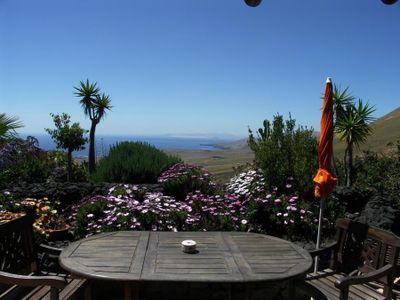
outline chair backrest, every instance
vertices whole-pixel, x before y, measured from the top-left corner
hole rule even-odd
[[[27,272],[37,272],[37,264],[33,237],[32,224],[33,220],[31,216],[26,215],[0,225],[0,270],[6,272],[12,273]]]
[[[391,264],[397,267],[396,275],[399,273],[399,262],[400,238],[391,232],[347,219],[338,219],[336,223],[337,231],[337,240],[339,243],[336,258],[337,267],[346,272],[357,269],[362,273],[368,273],[378,269],[387,264]]]

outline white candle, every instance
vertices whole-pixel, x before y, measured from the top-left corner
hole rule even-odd
[[[182,250],[183,252],[188,253],[196,253],[196,247],[197,243],[193,240],[183,240],[181,244]]]

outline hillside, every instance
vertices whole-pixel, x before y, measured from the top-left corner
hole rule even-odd
[[[254,154],[247,145],[247,139],[245,138],[239,140],[226,142],[214,145],[213,146],[219,150],[209,151],[211,150],[171,150],[170,153],[180,156],[186,163],[193,163],[202,166],[208,170],[222,183],[226,183],[234,174],[234,169],[252,162],[254,158]]]
[[[249,150],[249,147],[247,143],[247,138],[243,138],[243,139],[221,143],[213,146],[225,150]]]
[[[379,118],[372,124],[373,132],[371,136],[368,139],[366,143],[362,145],[360,150],[355,149],[357,154],[364,150],[371,150],[377,152],[386,152],[389,148],[386,146],[390,143],[396,143],[396,141],[400,140],[400,107],[387,114]],[[344,143],[337,140],[335,140],[334,145],[334,149],[335,153],[340,154],[344,153],[345,145]]]
[[[211,172],[222,182],[226,182],[234,174],[233,167],[237,167],[253,161],[254,155],[247,145],[247,139],[240,140],[214,145],[213,146],[222,150],[208,151],[199,150],[197,151],[186,150],[178,151],[179,150],[169,152],[180,156],[185,162],[197,164],[206,168]],[[395,143],[400,139],[400,107],[390,113],[376,120],[373,124],[373,134],[368,138],[367,143],[362,146],[361,150],[356,150],[356,154],[368,149],[378,152],[383,152],[388,150],[387,144],[390,142]],[[334,144],[335,157],[341,158],[344,152],[345,144],[335,139]],[[314,134],[318,137],[318,131]]]
[[[186,163],[190,163],[195,164],[202,166],[208,170],[222,183],[226,183],[234,174],[234,168],[239,166],[244,165],[253,161],[254,155],[252,151],[247,147],[245,148],[224,149],[215,151],[197,150],[182,150],[168,151],[169,153],[177,155],[183,159]]]

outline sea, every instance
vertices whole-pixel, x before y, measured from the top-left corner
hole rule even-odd
[[[215,151],[219,151],[223,149],[219,145],[236,140],[237,139],[231,138],[192,136],[145,136],[123,135],[100,135],[96,135],[96,156],[104,156],[108,154],[110,147],[124,141],[145,142],[154,146],[162,150],[196,150]],[[21,134],[22,139],[30,135],[35,137],[39,143],[39,147],[45,150],[56,150],[56,145],[48,134]],[[73,156],[78,157],[88,157],[88,145],[86,144],[84,150],[76,151],[73,152]]]

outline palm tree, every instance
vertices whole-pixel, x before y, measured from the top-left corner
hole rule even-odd
[[[361,143],[365,142],[367,138],[372,132],[371,122],[376,119],[371,115],[375,110],[374,106],[370,106],[368,103],[364,104],[360,98],[357,104],[347,104],[342,112],[341,117],[336,119],[335,130],[341,140],[346,142],[346,147],[344,157],[346,177],[346,185],[351,187],[354,175],[353,168],[353,152],[354,146],[359,147]]]
[[[352,105],[355,99],[355,97],[348,91],[349,87],[347,87],[342,91],[339,89],[341,88],[334,85],[332,96],[334,112],[334,119],[337,120],[344,116],[345,110],[347,106]]]
[[[334,116],[334,124],[345,115],[345,109],[348,105],[352,105],[355,99],[355,97],[348,91],[350,87],[346,87],[343,91],[336,85],[334,85],[332,95],[333,108]],[[332,155],[332,161],[335,174],[339,174],[339,170],[336,161],[334,153]],[[324,95],[322,95],[322,100],[324,97]]]
[[[84,111],[85,115],[89,117],[91,121],[91,125],[89,133],[89,163],[88,167],[89,169],[89,173],[93,173],[95,170],[95,132],[97,124],[105,117],[106,111],[112,109],[110,95],[100,94],[100,89],[97,85],[97,83],[90,83],[87,78],[86,82],[80,81],[80,87],[74,87],[76,91],[75,94],[76,96],[81,98],[80,103]]]
[[[8,139],[16,137],[17,134],[15,130],[24,126],[19,120],[18,122],[18,117],[14,117],[8,116],[4,113],[0,113],[0,142],[1,142]]]

